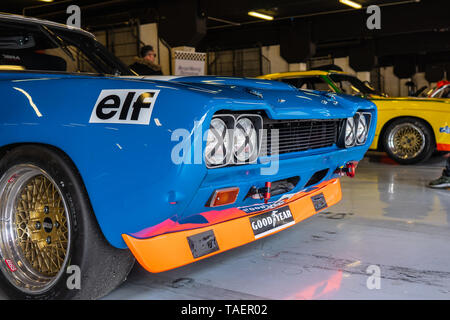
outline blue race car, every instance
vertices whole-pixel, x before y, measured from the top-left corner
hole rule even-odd
[[[321,92],[300,90],[283,83],[267,80],[218,77],[170,77],[150,78],[136,75],[111,54],[89,32],[46,21],[9,15],[0,15],[0,91],[3,99],[0,105],[0,280],[2,289],[14,298],[99,298],[123,282],[136,259],[149,272],[160,272],[188,264],[259,239],[289,227],[336,203],[341,199],[340,175],[354,176],[356,165],[372,143],[376,122],[376,108],[373,103],[354,97]]]

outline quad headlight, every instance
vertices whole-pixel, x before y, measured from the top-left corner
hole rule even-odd
[[[338,142],[339,146],[347,148],[352,147],[356,145],[362,145],[366,143],[368,137],[371,119],[371,113],[367,112],[357,112],[354,117],[350,117],[345,120]]]
[[[365,143],[367,139],[368,133],[368,123],[366,117],[362,114],[360,114],[358,118],[358,120],[356,128],[356,144],[361,145]]]
[[[224,120],[218,118],[214,118],[211,122],[210,127],[207,134],[207,141],[205,149],[205,158],[207,165],[212,166],[219,166],[227,164],[230,153],[231,155],[230,133]]]
[[[260,146],[260,129],[262,129],[262,119],[259,115],[245,114],[239,115],[223,114],[219,114],[212,119],[208,132],[206,145],[204,153],[206,164],[209,168],[237,164],[245,164],[255,162],[259,156]]]
[[[258,141],[257,132],[253,123],[249,118],[243,117],[237,120],[234,131],[234,138],[233,151],[236,159],[238,163],[244,163],[249,161],[253,161],[258,150]]]
[[[352,116],[351,118],[347,118],[346,122],[345,133],[345,147],[351,147],[355,145],[356,141],[356,135],[355,120]]]

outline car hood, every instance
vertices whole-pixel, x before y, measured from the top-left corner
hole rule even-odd
[[[364,99],[347,95],[311,90],[301,90],[283,82],[259,79],[211,76],[188,76],[184,77],[172,76],[145,76],[143,77],[137,77],[141,80],[160,81],[166,81],[172,83],[183,84],[191,88],[196,88],[216,93],[218,99],[222,99],[225,97],[234,98],[236,102],[244,100],[251,100],[254,108],[259,104],[270,108],[272,119],[290,118],[309,118],[320,119],[343,118],[350,117],[359,109],[372,109],[374,104]]]
[[[144,88],[151,83],[151,87],[157,89],[171,89],[164,92],[189,92],[203,98],[197,102],[204,107],[214,106],[212,110],[264,110],[271,119],[341,119],[353,116],[358,109],[376,109],[375,105],[368,100],[348,95],[309,90],[301,90],[287,84],[277,81],[258,79],[204,76],[198,77],[153,77],[138,76],[110,77],[87,75],[58,74],[20,73],[9,73],[0,75],[0,80],[26,81],[30,85],[35,82],[46,83],[54,88],[55,82],[65,81],[67,88],[78,86],[79,80],[86,84],[90,81],[91,85],[91,90],[95,91],[99,89],[135,89]]]

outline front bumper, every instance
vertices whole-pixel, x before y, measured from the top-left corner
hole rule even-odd
[[[124,234],[122,236],[128,247],[141,265],[150,272],[162,272],[185,265],[251,242],[255,240],[280,231],[301,221],[340,201],[342,196],[339,178],[323,182],[309,190],[297,193],[287,200],[282,200],[269,209],[253,212],[249,214],[242,210],[235,208],[232,215],[225,215],[218,211],[214,212],[214,217],[209,213],[204,220],[208,223],[191,223],[181,226],[172,222],[173,228],[164,228],[163,232],[159,231],[145,232],[132,235]],[[278,208],[288,206],[293,218],[292,222],[275,228],[263,234],[255,235],[250,219]],[[215,236],[215,251],[196,257],[189,239],[203,233]],[[312,199],[318,198],[325,199],[326,203],[315,204]],[[144,239],[145,235],[150,236]]]
[[[450,151],[450,144],[438,143],[437,146],[437,151]]]

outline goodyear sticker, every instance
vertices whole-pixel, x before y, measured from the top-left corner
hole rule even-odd
[[[281,201],[281,199],[276,201],[267,203],[268,204],[263,203],[251,205],[250,206],[238,207],[238,209],[243,211],[246,213],[250,213],[257,212],[274,208],[284,204],[284,201]]]

